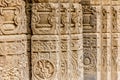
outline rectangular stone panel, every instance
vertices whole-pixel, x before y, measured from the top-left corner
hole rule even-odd
[[[55,5],[54,5],[47,3],[34,3],[32,7],[32,28],[33,34],[56,34],[55,32],[56,24],[56,20],[57,22],[56,17],[56,12],[52,9],[55,8]]]
[[[58,43],[58,36],[54,35],[43,35],[45,36],[39,35],[35,35],[33,36],[32,37],[32,45],[31,43],[32,47],[32,54],[31,52],[32,60],[32,79],[35,80],[52,80],[56,79],[57,75],[57,68],[58,70],[57,65],[58,65],[57,60],[60,60],[56,57],[58,56],[58,51],[57,47]]]
[[[76,3],[71,3],[73,4],[67,3],[59,3],[61,4],[57,3],[34,3],[32,9],[32,28],[33,34],[63,34],[76,33],[80,33],[82,25],[82,16],[81,18],[82,12],[82,8],[80,4]]]
[[[96,7],[85,6],[81,7],[83,8],[83,32],[86,33],[95,33],[96,31],[96,29],[97,25],[96,27],[97,21],[97,16],[96,11]]]
[[[27,36],[25,35],[10,35],[8,36],[0,36],[0,47],[1,45],[0,49],[1,47],[0,51],[0,55],[15,55],[24,54],[28,54],[26,53],[27,49],[26,51],[27,47]]]
[[[89,35],[86,33],[84,33],[83,36],[83,54],[84,52],[83,57],[84,71],[84,80],[97,80],[97,35],[95,34],[89,34]]]
[[[60,5],[60,15],[59,13],[60,17],[59,15],[60,20],[58,24],[60,25],[60,33],[63,34],[69,34],[69,33],[74,34],[77,33],[75,34],[80,33],[83,31],[81,31],[82,29],[82,15],[81,17],[82,13],[82,6],[80,4],[76,3],[70,3],[72,4],[68,3],[60,3],[59,7]]]
[[[108,37],[107,39],[107,34],[103,33],[102,34],[102,41],[101,39],[102,43],[101,47],[102,45],[101,50],[102,50],[101,55],[101,80],[107,80],[107,54],[108,56],[107,51],[108,53],[107,48],[107,43],[108,45],[107,41]]]
[[[82,58],[82,52],[81,54],[82,50],[81,52],[82,48],[81,37],[83,35],[79,34],[73,35],[72,33],[71,37],[70,39],[70,35],[61,35],[61,39],[60,41],[61,45],[60,43],[61,48],[60,51],[61,49],[60,54],[60,73],[59,80],[64,80],[62,79],[67,80],[69,79],[74,80],[83,79],[83,73]]]
[[[27,36],[25,35],[11,35],[7,36],[0,36],[0,80],[12,80],[10,79],[15,80],[29,80],[29,66],[28,64],[29,60],[28,62],[27,47]]]
[[[26,33],[27,32],[27,28],[24,26],[26,26],[26,22],[25,7],[25,2],[22,0],[18,1],[20,0],[11,0],[7,1],[3,0],[0,0],[0,11],[1,9],[0,14],[0,27],[1,25],[0,31],[0,35],[7,34],[19,34]]]

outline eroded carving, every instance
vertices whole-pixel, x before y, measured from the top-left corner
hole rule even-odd
[[[102,9],[102,32],[107,32],[107,13],[106,9]]]
[[[8,35],[10,36],[0,36],[0,61],[1,59],[0,64],[1,62],[0,67],[0,79],[3,80],[22,80],[20,79],[25,80],[29,80],[29,76],[28,63],[27,47],[26,40],[27,40],[25,35],[16,35],[12,36]],[[25,75],[22,75],[23,74]]]
[[[26,22],[25,7],[25,2],[22,0],[8,0],[10,1],[5,0],[1,0],[0,3],[0,11],[1,9],[0,14],[0,19],[1,17],[0,22],[0,31],[1,35],[6,34],[17,34],[26,33],[26,29],[27,30],[25,26],[26,26]]]

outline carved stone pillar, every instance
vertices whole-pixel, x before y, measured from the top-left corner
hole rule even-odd
[[[27,36],[24,34],[27,33],[26,22],[25,6],[25,2],[22,0],[0,0],[0,80],[29,80],[29,76],[28,63],[27,44]]]
[[[96,7],[92,6],[90,6],[90,1],[88,0],[83,0],[82,4],[84,5],[82,5],[83,9],[83,54],[84,52],[83,56],[84,72],[84,80],[97,80],[97,49],[98,51],[97,46],[98,43],[97,42],[97,32],[96,34],[97,30],[97,24],[96,26],[97,22],[96,18],[97,16],[96,11]]]
[[[48,0],[44,1],[40,0],[35,0],[33,1],[32,10],[32,30],[33,34],[32,39],[32,56],[32,79],[35,80],[83,80],[83,64],[82,60],[83,56],[82,47],[82,21],[82,8],[80,4],[76,2],[78,0],[73,0],[69,1],[65,0]]]
[[[118,69],[119,63],[119,57],[118,59],[119,55],[119,30],[120,32],[119,25],[119,9],[120,5],[119,7],[120,1],[118,0],[91,0],[91,6],[95,6],[98,7],[99,5],[99,9],[97,9],[97,11],[99,14],[98,16],[97,14],[97,19],[98,31],[97,29],[99,37],[98,40],[99,50],[100,56],[98,53],[97,56],[98,58],[98,54],[99,55],[99,59],[97,59],[98,66],[97,66],[99,74],[97,77],[97,80],[119,80],[119,67]]]

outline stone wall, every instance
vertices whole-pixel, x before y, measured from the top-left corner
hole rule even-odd
[[[120,49],[120,30],[119,26],[120,16],[120,0],[0,0],[0,80],[120,80],[120,55],[119,53]]]

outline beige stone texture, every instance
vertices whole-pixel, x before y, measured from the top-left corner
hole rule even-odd
[[[120,0],[0,0],[0,80],[120,80],[120,36]]]
[[[0,80],[29,80],[29,70],[28,66],[29,68],[28,61],[27,46],[27,39],[26,35],[10,35],[8,36],[0,36]]]

